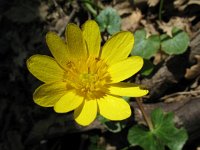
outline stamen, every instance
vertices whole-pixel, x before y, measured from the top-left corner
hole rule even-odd
[[[77,95],[78,94],[85,97],[85,98],[89,100],[92,99],[98,99],[104,96],[108,90],[108,84],[111,80],[111,78],[108,72],[107,71],[108,67],[104,61],[99,59],[99,58],[90,57],[86,60],[88,61],[81,60],[71,61],[67,63],[67,66],[66,75],[65,79],[68,84],[69,85],[77,91]]]

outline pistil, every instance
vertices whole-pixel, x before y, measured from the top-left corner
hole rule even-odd
[[[72,61],[68,62],[67,66],[66,77],[66,81],[72,88],[76,90],[77,94],[86,97],[84,98],[89,100],[92,99],[97,99],[102,97],[107,93],[108,89],[108,84],[111,80],[111,76],[110,78],[108,71],[107,73],[107,68],[108,68],[105,62],[102,60],[97,59],[93,57],[90,57],[86,60],[88,61],[80,60]]]

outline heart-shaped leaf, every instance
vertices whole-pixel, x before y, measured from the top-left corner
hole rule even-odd
[[[177,54],[181,54],[185,52],[186,51],[189,44],[189,37],[187,33],[177,28],[173,28],[172,33],[172,37],[169,37],[169,36],[165,34],[161,35],[161,49],[165,52],[170,55]]]
[[[101,11],[99,15],[96,17],[96,21],[98,22],[100,29],[101,32],[104,32],[106,29],[108,33],[112,35],[113,34],[120,31],[121,21],[121,19],[116,10],[112,8],[109,7]]]
[[[142,57],[146,59],[149,59],[150,58],[159,50],[160,46],[160,37],[157,35],[151,35],[150,37],[146,38],[146,32],[143,28],[142,30],[137,30],[134,35],[135,37],[135,44],[133,49],[132,50],[131,54],[133,55],[137,55]]]

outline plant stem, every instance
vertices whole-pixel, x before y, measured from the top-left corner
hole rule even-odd
[[[62,17],[66,16],[63,10],[58,4],[56,1],[57,0],[52,0],[54,5],[56,8],[60,16],[61,17]]]
[[[137,105],[138,105],[140,110],[141,110],[143,117],[146,123],[151,131],[153,130],[153,125],[150,119],[147,115],[145,111],[141,101],[143,100],[140,98],[136,98]]]
[[[159,11],[159,19],[161,22],[162,18],[162,14],[163,4],[164,0],[160,0]]]
[[[92,7],[90,3],[85,3],[85,7],[91,12],[93,16],[96,16],[97,15],[97,11]]]

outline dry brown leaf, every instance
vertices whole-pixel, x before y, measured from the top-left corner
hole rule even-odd
[[[136,11],[132,11],[131,15],[130,15],[126,17],[122,18],[122,24],[121,26],[122,30],[127,30],[132,31],[132,32],[136,30],[137,26],[138,27],[141,20],[143,16],[142,15],[141,11],[138,9],[134,10]]]
[[[157,23],[160,29],[162,29],[164,33],[165,33],[169,36],[172,37],[172,33],[173,25],[172,27],[171,23],[167,23],[162,21],[157,21]]]
[[[190,37],[192,34],[192,32],[190,28],[191,27],[191,23],[190,23],[194,18],[195,17],[189,18],[184,18],[178,17],[174,17],[173,19],[172,17],[168,23],[161,21],[157,21],[158,24],[160,29],[164,30],[162,31],[164,32],[171,37],[172,37],[172,31],[173,27],[178,27],[178,28],[183,30],[187,32],[189,35]]]
[[[176,8],[180,7],[186,3],[187,3],[187,0],[175,0],[174,3],[175,8]]]
[[[170,19],[172,25],[181,29],[187,32],[189,35],[190,37],[192,34],[192,32],[190,28],[192,25],[191,24],[191,20],[192,22],[195,18],[196,17],[186,18],[175,17],[175,18]]]
[[[194,4],[200,5],[200,0],[175,0],[174,3],[175,8],[180,9],[178,10],[182,11],[188,6]]]
[[[171,97],[165,98],[165,97],[161,100],[164,100],[165,103],[169,103],[176,102],[186,99],[188,96],[189,95],[179,94],[181,95],[178,94],[176,95]],[[176,94],[176,93],[175,92],[175,94]],[[167,96],[166,95],[166,97],[167,97]]]
[[[146,122],[144,121],[142,113],[140,109],[138,108],[134,108],[134,114],[135,120],[139,123],[137,124],[141,124],[146,125]]]
[[[196,64],[192,66],[188,69],[186,71],[185,78],[188,79],[193,79],[200,75],[200,55],[195,55],[196,61],[197,59],[197,64]]]
[[[109,144],[106,145],[106,150],[117,150],[116,146],[113,146]]]
[[[61,31],[59,30],[63,30],[64,27],[65,29],[66,25],[67,20],[68,22],[69,16],[65,16],[63,17],[58,19],[55,26],[55,30],[59,32]]]
[[[193,81],[193,82],[189,87],[190,89],[200,91],[200,87],[199,83],[200,79],[200,77],[199,75],[196,79],[195,77],[195,81]]]
[[[188,5],[187,4],[187,0],[175,0],[174,3],[174,7],[181,11],[183,11]]]
[[[155,25],[152,23],[144,19],[142,20],[141,21],[142,26],[143,25],[145,30],[147,34],[146,35],[147,39],[150,35],[158,34],[157,30],[155,29]]]
[[[165,53],[161,51],[159,51],[155,54],[153,62],[154,65],[158,65],[160,63],[164,60],[168,58],[168,55]]]
[[[132,13],[132,8],[130,2],[125,0],[121,0],[123,1],[117,1],[115,5],[114,4],[114,9],[116,9],[119,15],[122,16],[123,15]]]
[[[195,4],[200,5],[200,0],[190,0],[188,3],[188,5]]]
[[[41,5],[40,5],[38,10],[40,18],[43,20],[45,20],[48,14],[48,9],[49,9],[48,5],[43,2],[42,1]]]
[[[161,0],[148,0],[148,2],[147,2],[150,7],[152,7],[156,6],[159,2]]]

